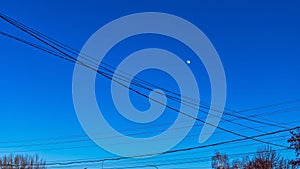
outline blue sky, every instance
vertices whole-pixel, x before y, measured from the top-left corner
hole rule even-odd
[[[153,11],[169,13],[183,18],[191,22],[201,29],[211,41],[218,52],[226,73],[227,85],[227,109],[240,110],[272,104],[284,101],[299,99],[300,91],[300,56],[299,40],[300,36],[300,3],[294,0],[286,2],[280,1],[226,1],[222,2],[214,1],[207,2],[201,1],[148,1],[144,0],[134,1],[75,1],[0,1],[0,11],[5,14],[39,31],[80,50],[89,37],[102,26],[115,19],[132,13]],[[0,37],[1,60],[0,65],[1,78],[0,89],[0,108],[1,122],[0,153],[23,152],[38,153],[48,161],[97,158],[113,156],[88,140],[77,119],[72,100],[72,77],[74,65],[4,37]],[[122,41],[107,57],[107,62],[116,66],[127,54],[145,47],[158,47],[170,50],[180,55],[183,60],[193,58],[192,53],[184,47],[176,48],[178,42],[163,37],[149,36],[138,36]],[[197,73],[202,100],[206,103],[210,102],[210,90],[207,76],[200,62],[192,60],[191,68]],[[184,158],[196,156],[201,157],[211,156],[216,149],[230,154],[255,151],[257,145],[223,150],[226,146],[216,147],[197,152],[191,155],[183,154]],[[281,123],[298,120],[300,116],[295,110],[289,112],[269,114],[263,118]],[[56,139],[64,141],[84,139],[88,141],[63,144],[32,146],[19,146],[28,144],[43,143],[41,140],[33,142],[28,140],[58,137],[71,136],[73,137]],[[245,112],[244,116],[295,107],[300,104],[296,102],[262,110]],[[32,39],[1,20],[1,30],[28,39]],[[218,130],[207,143],[212,143],[236,137]],[[176,85],[166,85],[163,80],[154,81],[152,72],[145,72],[144,77],[156,84],[175,89]],[[222,127],[237,131],[246,135],[254,135],[258,132],[238,130],[240,127],[225,123],[221,123]],[[177,148],[189,147],[198,145],[196,137],[188,137]],[[138,96],[133,96],[133,102],[141,109],[147,107],[147,102],[139,99]],[[101,77],[97,77],[97,84],[106,85],[110,82]],[[115,110],[109,102],[104,106],[107,111]],[[199,128],[195,127],[189,135],[199,134]],[[239,121],[255,128],[260,125],[247,122]],[[210,162],[196,163],[202,167],[209,166]],[[267,132],[277,129],[271,127],[261,128]],[[171,121],[167,118],[159,120],[156,124]],[[27,140],[23,143],[13,143],[12,140]],[[117,53],[120,58],[112,57]],[[289,127],[299,125],[291,123]],[[171,160],[176,157],[164,157]],[[96,90],[105,90],[105,88],[97,88]],[[84,147],[69,149],[71,147]],[[74,137],[79,135],[83,137]]]

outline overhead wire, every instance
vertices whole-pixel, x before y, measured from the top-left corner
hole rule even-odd
[[[226,144],[231,143],[243,141],[248,140],[253,138],[257,138],[261,137],[268,136],[284,132],[288,132],[297,129],[299,129],[300,127],[294,127],[294,128],[279,130],[263,134],[252,136],[250,136],[246,138],[242,138],[225,141],[220,142],[216,143],[209,144],[198,146],[190,147],[188,148],[176,149],[163,152],[159,152],[144,154],[135,155],[124,157],[120,157],[108,158],[93,160],[74,161],[68,162],[63,162],[49,163],[46,165],[51,166],[58,165],[56,166],[62,165],[60,166],[67,165],[77,164],[86,163],[93,163],[105,161],[116,161],[128,159],[133,158],[150,157],[155,155],[170,154],[181,152],[184,152],[193,150],[200,149],[217,146]]]
[[[27,29],[42,37],[48,40],[56,45],[61,48],[64,49],[73,54],[78,55],[79,51],[75,49],[56,40],[29,27],[7,16],[2,14],[2,18],[14,25],[23,30],[23,31]],[[146,84],[147,84],[156,88],[161,88],[158,86],[156,86],[150,83],[138,78],[134,78],[141,81]],[[181,96],[181,95],[177,93],[166,89],[161,89],[163,90],[171,93],[175,95],[187,98],[189,97]],[[83,55],[86,57],[81,57],[87,60],[92,60],[97,61],[95,58],[87,56],[88,55],[82,54]],[[276,104],[276,105],[289,103],[292,101],[288,101],[290,102],[280,103]],[[257,123],[261,123],[262,122],[252,120],[252,121]],[[225,114],[228,114],[232,116],[233,115],[225,111]],[[113,68],[113,67],[107,64],[103,63],[104,65],[108,65],[109,67]],[[192,104],[198,106],[197,102]],[[100,66],[100,68],[107,70],[107,69],[104,68]],[[203,108],[209,109],[209,107],[205,107]],[[151,90],[152,89],[146,88],[147,90]],[[276,126],[278,127],[285,128],[281,126],[280,126]],[[239,118],[241,116],[234,116]],[[59,52],[64,54],[63,52],[59,51]],[[109,72],[113,73],[115,72],[111,71]],[[176,98],[172,97],[173,99],[177,99]],[[129,82],[132,83],[130,82],[134,83],[134,81]],[[184,103],[184,99],[180,101],[183,101]],[[244,118],[246,120],[250,120],[245,118]],[[178,101],[180,99],[177,98]],[[269,125],[273,125],[275,124],[271,124]],[[273,106],[275,105],[270,105]],[[22,28],[23,26],[24,28]],[[24,29],[25,27],[26,29]],[[43,43],[45,43],[44,41]],[[144,87],[143,85],[142,87]],[[190,97],[189,99],[191,99]],[[216,111],[215,109],[214,111]]]
[[[194,117],[188,114],[189,113],[182,112],[171,106],[167,105],[144,94],[137,90],[132,88],[117,80],[112,78],[109,74],[102,72],[95,68],[87,64],[80,61],[74,57],[70,55],[46,41],[42,39],[35,34],[27,30],[23,27],[15,23],[8,19],[3,15],[1,13],[1,18],[20,29],[26,33],[32,36],[36,39],[50,47],[57,51],[71,60],[68,61],[71,61],[81,65],[96,72],[113,81],[114,81],[120,85],[127,88],[132,91],[142,96],[160,104],[168,108],[169,109],[181,114],[182,114],[193,119],[201,122],[205,125],[205,121],[202,120],[196,117]],[[207,124],[215,127],[226,132],[242,137],[247,138],[247,136],[228,130],[219,126],[216,126],[212,124],[210,124],[206,122],[206,123]],[[265,142],[261,140],[253,139],[255,141],[265,143],[267,142]],[[282,145],[278,145],[273,143],[268,143],[269,144],[277,146],[282,147]],[[258,122],[258,121],[250,119],[250,120],[254,122]],[[265,124],[271,125],[268,123],[262,122]],[[242,118],[242,117],[237,116],[237,117]],[[246,119],[248,118],[243,117]]]
[[[74,49],[55,40],[54,39],[42,34],[35,30],[24,25],[8,17],[10,19],[5,18],[2,16],[3,19],[12,24],[13,24],[20,29],[28,33],[35,38],[41,41],[47,45],[48,45],[63,54],[69,56],[67,57],[71,57],[71,59],[75,61],[75,60],[81,64],[83,64],[84,63],[80,62],[75,58],[68,55],[64,52],[60,50],[52,45],[51,45],[45,41],[31,33],[25,29],[22,27],[24,27],[43,37],[47,39],[49,39],[57,45],[62,48],[65,49],[73,54],[78,54],[78,51]],[[239,118],[258,123],[262,123],[278,127],[284,128],[284,126],[279,126],[275,124],[259,121],[247,118],[242,116],[234,115],[228,112],[225,112],[227,115]],[[143,86],[137,84],[133,81],[131,81],[131,82],[140,87],[143,87],[148,90],[152,90],[150,88],[146,88]],[[204,108],[210,110],[211,108],[206,106],[200,105],[200,108]],[[181,99],[167,95],[169,97],[171,97],[171,99],[175,99],[177,101]],[[12,36],[10,35],[9,37],[20,41],[20,39]],[[33,46],[33,45],[24,41],[21,42],[31,45],[29,46]],[[92,67],[89,65],[83,65],[91,69]],[[187,104],[184,100],[180,100],[183,104]],[[36,47],[39,49],[44,50],[46,49],[40,48],[35,45],[34,47]],[[69,59],[64,57],[63,57],[59,55],[59,57],[65,59]],[[174,92],[170,92],[173,94],[180,95]],[[2,32],[2,34],[7,36],[9,34],[6,34]],[[105,70],[109,70],[107,69],[106,69],[100,66],[100,68],[104,69]],[[123,80],[124,79],[116,78],[119,80]],[[110,73],[114,73],[113,71],[109,71]],[[198,109],[198,107],[194,107],[194,109]],[[16,24],[13,23],[13,21],[17,22]],[[158,88],[160,88],[157,86],[153,86]],[[235,123],[232,121],[228,121],[233,123]],[[257,130],[258,129],[252,128],[255,130]],[[162,90],[166,91],[166,89],[164,89]],[[213,109],[215,110],[213,111],[219,111],[217,110]],[[150,84],[152,83],[148,83],[146,84]],[[238,125],[242,125],[244,124],[240,124]],[[55,54],[56,56],[58,55],[56,54]],[[192,104],[195,105],[195,104],[196,103]]]

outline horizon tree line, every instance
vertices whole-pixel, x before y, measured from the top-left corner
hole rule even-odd
[[[290,144],[289,148],[295,151],[295,159],[285,159],[287,158],[281,156],[280,153],[275,150],[271,149],[273,148],[269,146],[265,146],[263,147],[258,149],[255,155],[251,158],[248,156],[242,157],[244,158],[238,159],[230,160],[228,156],[225,154],[221,154],[220,152],[216,152],[214,156],[212,156],[212,160],[211,163],[212,169],[296,169],[300,168],[300,128],[298,128],[294,131],[291,131],[291,137],[286,141]]]

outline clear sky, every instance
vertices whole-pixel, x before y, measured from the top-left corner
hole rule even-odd
[[[169,13],[184,18],[199,27],[211,41],[218,52],[225,71],[227,83],[227,95],[226,108],[238,111],[286,101],[300,99],[300,50],[299,46],[300,32],[300,2],[295,0],[287,1],[208,1],[183,1],[175,0],[157,1],[137,0],[85,1],[57,1],[53,0],[39,1],[30,1],[0,1],[0,12],[5,14],[43,33],[75,48],[80,50],[90,36],[102,26],[113,20],[126,15],[139,12],[160,12]],[[1,79],[0,88],[0,153],[38,153],[49,162],[82,159],[101,159],[115,156],[95,145],[85,134],[78,120],[74,109],[72,97],[72,80],[74,64],[57,58],[5,37],[0,36],[0,75]],[[200,61],[195,61],[195,56],[187,47],[165,37],[152,35],[130,37],[119,44],[107,55],[106,62],[116,67],[129,53],[148,47],[164,48],[178,54],[182,60],[191,60],[190,67],[197,76],[202,100],[205,104],[210,102],[210,89],[207,75]],[[234,154],[254,152],[260,144],[250,141],[245,141],[240,143],[226,145],[154,158],[113,162],[105,167],[121,167],[130,162],[129,166],[168,163],[158,168],[183,168],[199,166],[205,168],[210,167],[210,158],[216,150],[230,154]],[[300,122],[291,123],[300,119],[299,110],[300,102],[294,102],[252,111],[243,112],[242,116],[249,117],[256,114],[267,113],[259,116],[268,122],[281,123],[287,127],[298,126]],[[153,78],[153,74],[158,75],[162,72],[145,72],[139,76],[156,84],[178,92],[178,88],[167,75],[163,74],[161,79]],[[192,130],[187,138],[174,149],[201,145],[197,141],[201,126],[199,122]],[[219,126],[247,135],[255,135],[261,133],[227,122],[222,122]],[[233,139],[238,137],[225,132],[217,130],[215,134],[204,144],[208,144]],[[104,85],[96,89],[98,97],[107,97],[107,92],[110,81],[102,77],[97,77],[96,86]],[[1,20],[0,25],[1,30],[37,42],[33,39]],[[280,129],[239,119],[237,122],[268,132]],[[149,106],[147,101],[133,95],[133,103],[140,109],[145,109]],[[164,116],[150,126],[159,129],[159,124],[171,122],[173,117]],[[118,130],[126,129],[126,121],[113,119],[112,122]],[[107,98],[104,110],[108,112],[117,112],[111,102],[111,98]],[[199,159],[195,164],[189,163],[182,165],[167,164],[181,160],[189,162],[190,158]],[[274,142],[287,145],[285,140],[288,133],[284,133]],[[100,164],[96,163],[87,168],[99,168]],[[292,152],[282,151],[283,155],[291,156]],[[231,155],[232,158],[238,158],[242,155]],[[224,114],[223,118],[232,119]],[[205,117],[200,114],[199,118]],[[279,112],[273,111],[286,110]]]

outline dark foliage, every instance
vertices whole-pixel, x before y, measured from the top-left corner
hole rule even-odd
[[[268,146],[267,146],[257,150],[257,152],[253,158],[248,157],[248,156],[243,158],[242,161],[236,160],[232,161],[232,164],[230,165],[229,159],[227,155],[223,155],[218,152],[212,158],[212,168],[215,169],[295,169],[296,167],[290,164],[288,160],[284,159],[281,155],[270,147]]]
[[[290,139],[289,138],[288,143],[290,143],[290,148],[295,150],[296,155],[297,159],[293,160],[290,161],[290,165],[291,164],[294,166],[300,166],[300,158],[299,160],[300,152],[300,128],[296,128],[298,129],[295,131],[291,131],[291,135],[292,135]]]

